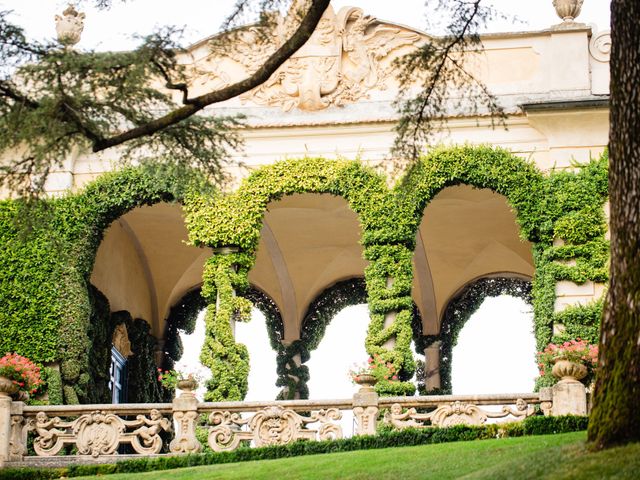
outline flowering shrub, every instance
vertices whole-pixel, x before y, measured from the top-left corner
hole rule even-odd
[[[384,362],[380,355],[376,354],[369,358],[366,364],[359,365],[355,364],[353,368],[349,370],[349,376],[353,384],[357,384],[361,375],[369,374],[374,376],[379,381],[383,380],[392,381],[398,381],[397,370],[392,362]]]
[[[578,339],[567,341],[561,344],[555,344],[551,343],[541,352],[537,353],[538,364],[541,377],[549,373],[555,360],[560,359],[565,359],[574,362],[583,364],[587,367],[589,376],[592,375],[597,365],[598,353],[598,346],[588,343],[584,340]]]
[[[14,353],[7,353],[4,357],[0,358],[0,375],[9,379],[17,386],[19,391],[29,393],[34,393],[43,382],[40,375],[40,368],[27,358]]]
[[[198,375],[191,373],[186,374],[182,372],[175,370],[163,370],[158,367],[158,380],[165,389],[170,390],[175,390],[178,382],[182,380],[187,380],[187,379],[196,381],[198,384],[200,379]]]

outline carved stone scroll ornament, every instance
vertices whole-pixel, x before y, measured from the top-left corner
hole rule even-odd
[[[104,411],[96,411],[83,415],[72,421],[64,421],[57,417],[50,418],[45,412],[38,412],[35,419],[31,419],[28,423],[28,429],[35,432],[34,449],[38,456],[52,456],[57,454],[65,444],[73,444],[77,446],[79,455],[90,455],[94,457],[117,454],[118,447],[122,444],[129,443],[138,454],[154,454],[159,453],[162,447],[161,431],[171,431],[171,424],[158,410],[154,409],[150,413],[150,419],[143,415],[138,415],[135,420],[125,420],[111,413]]]
[[[309,417],[304,417],[289,409],[284,409],[278,406],[269,406],[259,411],[251,417],[243,418],[237,413],[233,413],[226,411],[215,411],[210,414],[209,419],[210,425],[208,439],[209,446],[215,451],[227,451],[236,449],[241,441],[253,441],[256,447],[287,444],[301,439],[316,440],[322,440],[342,438],[342,427],[332,422],[341,418],[341,412],[333,408],[312,413]],[[319,423],[319,427],[315,429],[308,428],[307,424]]]
[[[609,62],[611,51],[611,32],[607,30],[593,35],[589,44],[589,51],[591,55],[596,61],[604,63]]]
[[[360,8],[343,8],[336,14],[330,5],[307,43],[277,70],[267,82],[240,97],[243,101],[251,101],[259,105],[276,106],[287,112],[296,108],[308,111],[321,110],[333,105],[340,106],[355,102],[368,95],[368,91],[375,88],[384,89],[392,70],[382,65],[381,60],[400,47],[416,44],[421,40],[419,34],[397,27],[380,24],[375,18],[365,15]],[[273,41],[267,44],[259,39],[265,36],[254,28],[250,28],[234,39],[234,48],[224,52],[225,56],[242,66],[248,74],[254,72],[291,33],[285,20],[279,23],[272,35]]]
[[[488,418],[505,418],[510,416],[517,420],[521,420],[534,414],[534,407],[527,404],[523,399],[517,399],[515,408],[508,406],[503,406],[501,412],[495,412],[484,410],[473,404],[456,401],[446,405],[441,405],[433,411],[428,413],[417,413],[413,407],[405,412],[400,404],[393,404],[389,412],[385,414],[385,422],[398,429],[409,428],[422,428],[431,426],[446,427],[457,425],[484,425]]]

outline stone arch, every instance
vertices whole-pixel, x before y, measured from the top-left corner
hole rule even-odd
[[[69,309],[62,308],[67,316],[61,320],[60,351],[61,369],[65,403],[75,403],[84,401],[88,398],[87,387],[90,383],[87,367],[98,348],[104,350],[111,345],[94,345],[93,338],[103,327],[91,324],[99,318],[109,322],[111,316],[93,313],[95,293],[87,287],[94,281],[99,292],[106,288],[103,282],[95,282],[95,264],[100,254],[99,249],[114,222],[138,209],[149,208],[153,205],[164,204],[170,206],[182,201],[184,193],[190,184],[203,189],[213,190],[197,173],[160,165],[148,164],[138,167],[132,167],[102,175],[88,185],[78,194],[65,199],[56,205],[56,214],[65,220],[64,227],[65,240],[73,254],[71,259],[74,275],[65,278],[64,288],[65,292],[61,297],[61,302],[68,298]],[[132,242],[132,251],[138,256],[140,245]],[[121,305],[113,305],[111,311],[128,310]],[[86,340],[78,340],[78,332],[86,332]],[[156,331],[160,328],[161,318],[157,314]],[[158,338],[158,331],[151,332],[147,330],[144,335],[154,334]],[[109,301],[109,291],[100,293]],[[134,312],[134,317],[144,317],[138,312]],[[144,320],[152,323],[153,319],[148,316]],[[128,229],[120,223],[121,230]],[[154,361],[147,362],[150,366]]]
[[[269,284],[289,285],[288,296],[292,296],[291,289],[306,282],[275,264],[272,269],[272,281],[268,282],[268,276],[257,271],[268,262],[260,262],[261,251],[270,250],[264,239],[274,230],[270,215],[281,205],[294,209],[309,200],[320,210],[330,210],[336,219],[349,216],[357,234],[347,242],[359,250],[359,241],[366,244],[368,227],[376,222],[378,217],[367,210],[371,198],[389,201],[390,197],[383,178],[358,162],[306,158],[299,160],[288,160],[257,169],[248,177],[234,194],[216,201],[215,207],[204,199],[191,210],[189,216],[193,223],[208,226],[191,230],[192,239],[199,243],[213,248],[230,247],[225,254],[215,255],[210,261],[210,270],[205,271],[203,291],[219,294],[231,287],[241,294],[252,283],[268,293],[273,298],[282,314],[285,326],[284,343],[290,345],[297,344],[299,329],[306,306],[326,285],[353,275],[363,275],[366,263],[360,251],[356,255],[359,264],[355,270],[342,271],[338,268],[305,284],[303,293],[294,298],[295,302],[287,301],[269,289]],[[205,355],[211,355],[210,366],[217,369],[216,353],[224,349],[235,353],[224,356],[227,360],[233,358],[235,371],[241,372],[248,371],[247,353],[232,340],[230,328],[226,326],[233,316],[229,309],[223,315],[217,315],[208,334],[209,345],[205,344]],[[244,396],[242,385],[246,385],[243,374],[226,385],[214,385],[212,391],[225,394],[211,393],[210,399],[224,398],[231,399],[229,392],[240,397]],[[271,242],[269,262],[282,264],[281,260],[286,256],[282,247]],[[209,296],[210,305],[215,304],[215,298]],[[231,304],[239,301],[229,297]],[[240,388],[235,387],[230,384],[235,382]],[[225,365],[227,372],[232,366]],[[214,383],[217,374],[213,371]],[[292,311],[296,318],[292,321]],[[291,220],[287,227],[292,227]]]

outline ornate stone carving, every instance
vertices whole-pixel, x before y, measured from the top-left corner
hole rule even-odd
[[[9,457],[12,459],[19,459],[26,454],[27,436],[27,426],[22,415],[11,415],[11,433],[9,441]]]
[[[35,419],[30,420],[27,425],[28,429],[35,432],[34,449],[38,456],[52,456],[57,454],[65,444],[76,444],[79,455],[90,455],[94,457],[116,454],[119,446],[125,443],[130,443],[135,451],[142,454],[152,454],[159,453],[162,446],[161,431],[171,431],[171,424],[158,410],[154,409],[150,413],[150,419],[143,415],[138,415],[135,420],[124,420],[114,414],[104,411],[96,411],[83,415],[72,421],[64,421],[57,417],[50,418],[45,412],[37,412]]]
[[[128,335],[127,327],[123,324],[118,324],[115,329],[112,338],[112,344],[124,357],[128,357],[132,355],[131,344]]]
[[[376,419],[379,411],[378,407],[372,406],[362,407],[364,406],[356,406],[353,410],[357,425],[357,435],[372,435],[376,433]]]
[[[215,451],[235,450],[242,440],[252,440],[256,447],[263,446],[287,444],[301,439],[316,440],[322,440],[342,438],[342,428],[332,421],[341,419],[341,412],[335,408],[331,408],[313,413],[308,417],[301,416],[292,410],[276,406],[268,406],[248,418],[242,418],[239,414],[226,411],[213,411],[209,417],[210,428],[209,429],[208,444]],[[319,423],[318,429],[311,429],[306,426],[312,423]]]
[[[202,450],[202,446],[197,439],[195,435],[195,426],[198,415],[197,411],[176,411],[173,416],[176,423],[176,433],[175,437],[170,443],[170,451],[173,453],[197,453]]]
[[[596,61],[606,63],[604,62],[609,62],[611,50],[611,34],[609,30],[603,31],[593,35],[589,44],[589,51],[591,55]]]
[[[376,19],[364,14],[360,8],[342,8],[337,15],[329,5],[309,41],[275,72],[267,82],[240,97],[245,101],[249,100],[260,105],[277,106],[287,111],[297,108],[308,111],[322,110],[332,105],[340,106],[357,101],[367,96],[369,90],[375,88],[384,89],[392,70],[382,65],[381,60],[400,47],[415,44],[421,39],[419,34],[397,27],[380,24]],[[265,33],[251,27],[236,38],[234,49],[223,54],[243,66],[247,73],[253,73],[292,33],[291,23],[286,20],[280,20],[272,36],[276,40],[268,44],[262,41]]]
[[[493,412],[484,410],[473,404],[457,401],[437,407],[434,411],[427,413],[417,413],[415,409],[411,408],[404,412],[400,404],[393,404],[389,412],[385,413],[385,422],[399,429],[411,427],[420,428],[431,426],[446,427],[457,425],[483,425],[490,418],[504,418],[512,415],[518,421],[534,414],[534,406],[528,405],[523,399],[517,399],[515,408],[508,406],[503,406],[501,412]]]
[[[72,5],[68,5],[67,9],[63,11],[62,16],[55,15],[57,38],[60,43],[67,47],[71,47],[79,42],[84,25],[85,14],[77,12]]]

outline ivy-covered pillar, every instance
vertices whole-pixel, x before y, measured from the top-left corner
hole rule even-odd
[[[371,317],[366,343],[367,352],[375,358],[374,374],[377,378],[376,391],[382,395],[412,395],[416,389],[410,380],[415,370],[415,365],[410,348],[412,333],[413,303],[411,292],[413,276],[412,265],[413,251],[404,245],[385,245],[368,245],[365,250],[365,257],[370,263],[365,272],[369,306]]]
[[[233,327],[234,321],[248,321],[251,317],[252,302],[235,294],[239,290],[243,291],[249,288],[247,274],[253,258],[233,247],[218,248],[207,262],[204,268],[202,294],[208,303],[205,319],[205,339],[200,358],[202,363],[212,371],[212,377],[207,383],[206,401],[238,401],[243,400],[248,388],[249,357],[246,345],[235,343]]]

